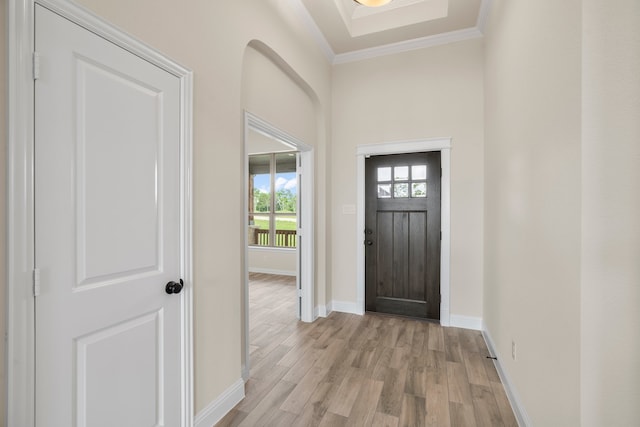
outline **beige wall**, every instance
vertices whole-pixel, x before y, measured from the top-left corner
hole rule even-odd
[[[640,2],[633,0],[616,1],[614,7],[608,2],[597,0],[584,0],[583,5],[583,39],[582,198],[582,264],[581,403],[582,425],[586,427],[608,426],[621,427],[640,424],[640,101]]]
[[[534,426],[580,426],[580,292],[581,152],[580,105],[581,59],[581,5],[579,0],[555,1],[521,1],[495,0],[492,5],[485,42],[485,240],[484,321],[498,351],[497,357],[509,375]],[[512,339],[517,343],[517,361],[511,360]]]
[[[248,251],[248,272],[260,272],[274,274],[296,275],[297,271],[296,256],[296,251],[292,250],[274,249],[250,247]]]
[[[472,40],[458,43],[335,66],[333,78],[332,202],[333,236],[332,271],[332,298],[336,301],[356,303],[356,256],[357,244],[356,215],[343,213],[343,205],[356,205],[356,146],[366,144],[439,137],[452,137],[451,164],[451,226],[452,234],[451,257],[451,314],[482,318],[483,200],[483,51],[482,40]]]
[[[7,133],[6,128],[7,70],[6,63],[7,59],[6,44],[7,46],[6,33],[6,0],[0,0],[0,22],[2,25],[0,32],[0,172],[0,206],[0,336],[5,337],[5,321],[6,269],[5,267],[6,253],[6,232],[6,224],[5,220],[6,208],[6,140]],[[6,391],[5,358],[5,340],[0,338],[0,423],[4,422],[5,418]]]

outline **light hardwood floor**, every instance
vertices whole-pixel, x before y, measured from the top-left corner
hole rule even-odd
[[[295,278],[251,273],[250,278],[250,312],[251,372],[246,387],[246,397],[216,426],[392,426],[477,427],[518,426],[492,361],[486,358],[488,351],[480,332],[455,328],[445,328],[431,322],[372,314],[361,316],[335,312],[310,324],[298,322],[295,316]]]

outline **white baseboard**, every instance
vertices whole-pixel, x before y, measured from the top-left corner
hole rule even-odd
[[[488,348],[489,353],[493,356],[498,358],[494,361],[498,374],[503,385],[509,401],[513,410],[519,426],[522,427],[529,427],[533,425],[520,399],[516,389],[510,380],[508,375],[500,362],[501,356],[497,353],[495,345],[488,330],[483,323],[482,333]]]
[[[242,379],[238,379],[233,385],[226,390],[216,399],[196,415],[195,420],[195,427],[210,427],[215,425],[245,397],[244,381]]]
[[[316,307],[314,312],[315,318],[322,317],[327,317],[332,310],[330,302],[327,306],[323,305],[319,305]]]
[[[360,304],[352,302],[341,301],[337,301],[333,300],[331,303],[331,307],[332,311],[354,314],[361,315],[365,314]]]
[[[482,318],[476,317],[467,316],[451,314],[450,317],[450,325],[448,326],[475,330],[481,331],[483,329],[483,325]]]
[[[247,269],[251,273],[257,273],[270,274],[277,275],[292,276],[296,276],[297,272],[295,271],[270,269],[258,268],[253,268],[251,267]]]

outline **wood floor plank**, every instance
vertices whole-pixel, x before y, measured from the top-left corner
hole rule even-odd
[[[502,383],[498,382],[490,381],[492,392],[501,415],[502,420],[505,427],[518,427],[518,423],[508,399]]]
[[[471,391],[476,421],[478,427],[504,427],[503,421],[491,388],[490,386],[480,386],[482,385],[471,384]]]
[[[405,393],[403,397],[402,409],[399,421],[399,426],[404,427],[425,426],[425,398]]]
[[[427,390],[427,396],[425,400],[425,426],[432,427],[448,427],[451,425],[450,416],[450,403],[448,393],[448,387],[446,383],[446,375],[444,381],[438,382],[437,378],[442,377],[442,374],[435,374],[434,372],[433,378],[437,380],[432,381],[428,381]]]
[[[451,427],[477,427],[474,409],[473,405],[464,404],[456,402],[451,402],[450,407]]]
[[[411,320],[401,319],[404,320],[400,323],[399,328],[398,337],[397,341],[396,346],[401,347],[406,347],[411,348],[413,342],[414,334],[416,326],[416,322]]]
[[[239,427],[263,426],[266,419],[274,411],[278,408],[287,397],[291,391],[295,388],[295,384],[283,381],[279,381],[269,392],[247,416],[242,421],[239,425]]]
[[[251,376],[258,379],[262,378],[266,378],[272,374],[272,369],[277,363],[290,349],[288,347],[280,345],[271,351],[266,357],[262,358],[257,358],[252,359],[250,367],[251,371]]]
[[[329,412],[327,412],[318,427],[339,427],[348,426],[348,418]]]
[[[260,424],[266,426],[288,426],[292,424],[296,419],[297,415],[286,411],[280,410],[274,410],[267,414],[266,413],[265,419],[261,420]]]
[[[479,331],[477,331],[466,329],[460,329],[458,335],[460,344],[462,348],[465,352],[480,353],[480,348],[478,347],[477,340],[478,336],[481,335]]]
[[[302,412],[304,406],[312,395],[320,382],[326,375],[328,371],[328,368],[321,368],[314,365],[300,381],[286,399],[280,407],[280,409],[298,415]]]
[[[339,388],[338,384],[322,382],[316,388],[313,394],[304,407],[299,417],[295,420],[294,425],[303,427],[310,426],[318,426],[321,422],[328,408],[329,403]]]
[[[249,297],[250,317],[250,377],[245,386],[246,397],[217,424],[223,427],[252,426],[390,426],[469,427],[496,426],[517,427],[517,423],[492,360],[485,358],[488,354],[482,335],[477,331],[441,327],[436,323],[378,314],[357,315],[334,312],[309,324],[297,321],[296,314],[295,278],[251,273]]]
[[[465,367],[462,363],[452,362],[447,362],[447,373],[448,383],[449,399],[451,402],[455,402],[471,406],[472,405],[472,401],[469,382],[467,376]]]
[[[422,397],[426,397],[427,381],[427,372],[428,368],[421,366],[413,366],[408,368],[407,375],[404,392],[412,395]]]
[[[347,376],[343,380],[337,393],[333,398],[328,410],[329,412],[349,418],[353,406],[357,398],[363,383],[362,378]]]
[[[243,411],[251,412],[277,383],[282,380],[282,378],[287,371],[286,367],[280,367],[276,366],[270,371],[269,375],[261,379],[251,377],[245,384],[245,399],[238,404],[237,408]]]
[[[445,331],[445,352],[447,361],[452,362],[464,363],[462,349],[460,343],[459,330],[455,328],[446,328]]]
[[[363,379],[360,393],[353,405],[349,418],[349,426],[371,426],[375,412],[382,390],[384,383],[381,381],[377,381],[370,379]]]
[[[241,411],[235,408],[225,415],[225,417],[216,424],[216,427],[237,427],[248,414],[249,413]]]
[[[442,351],[436,351],[428,350],[425,357],[426,359],[426,367],[444,372],[446,372],[446,354]]]
[[[476,352],[465,352],[463,357],[467,375],[470,384],[474,384],[488,387],[490,386],[488,377],[485,369],[484,356]]]
[[[389,368],[384,379],[384,384],[380,399],[376,411],[397,417],[399,417],[402,409],[402,402],[404,389],[406,380],[407,369],[406,367],[402,369]]]
[[[372,427],[397,427],[399,422],[398,418],[384,413],[376,412],[373,419]]]
[[[496,382],[500,383],[500,378],[497,372],[497,371],[494,360],[490,358],[485,357],[484,359],[484,363],[485,371],[490,382]]]
[[[356,355],[356,352],[353,350],[346,350],[340,357],[334,360],[334,363],[329,366],[329,370],[326,375],[324,381],[333,383],[340,384],[344,377],[348,375],[350,369],[352,369],[352,365]],[[320,360],[317,362],[319,366],[326,366],[324,360]]]
[[[391,359],[393,355],[393,349],[387,347],[383,347],[379,352],[379,356],[377,361],[373,369],[372,375],[372,379],[384,381],[387,371],[391,362]]]
[[[432,350],[444,352],[445,351],[444,340],[444,329],[438,325],[431,323],[433,324],[429,324],[428,340],[427,345],[427,349]]]

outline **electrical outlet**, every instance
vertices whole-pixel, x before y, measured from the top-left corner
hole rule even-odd
[[[517,355],[516,343],[515,340],[512,340],[512,358],[515,362]]]

